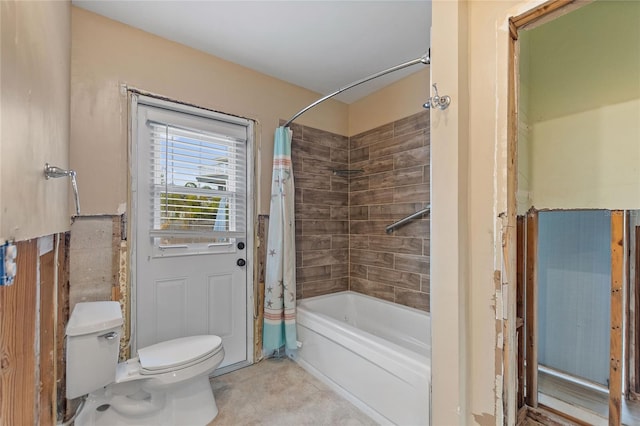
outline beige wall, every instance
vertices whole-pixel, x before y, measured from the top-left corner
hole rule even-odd
[[[522,50],[521,60],[528,62],[528,74],[521,76],[525,98],[520,104],[528,109],[529,143],[528,148],[531,202],[536,208],[586,208],[637,209],[640,205],[640,95],[640,2],[608,2],[598,1],[531,30],[523,32],[521,39],[528,46]],[[593,52],[600,52],[596,61],[593,57]]]
[[[530,156],[532,177],[531,188],[532,199],[531,204],[537,208],[581,208],[640,209],[640,99],[632,101],[600,107],[596,109],[533,124],[530,135]]]
[[[451,106],[445,111],[431,110],[431,238],[430,256],[431,260],[430,293],[432,324],[432,424],[437,425],[470,425],[471,395],[491,395],[495,393],[484,377],[478,376],[482,381],[474,386],[468,365],[471,359],[468,338],[470,333],[468,287],[465,276],[468,270],[466,241],[467,237],[467,204],[468,108],[467,82],[468,70],[468,2],[437,1],[433,3],[432,15],[431,68],[431,77],[442,93],[450,96],[452,100]],[[488,350],[494,338],[490,331],[485,330],[488,321],[484,317],[476,330],[487,343],[483,348]],[[487,363],[483,370],[492,371],[493,354],[482,350],[477,356],[484,356]],[[486,405],[479,410],[493,415],[494,411],[490,405]],[[484,305],[484,314],[490,314],[490,306]]]
[[[320,95],[184,46],[132,28],[78,8],[72,7],[71,130],[71,165],[78,171],[79,187],[84,215],[113,214],[126,212],[128,163],[127,148],[127,120],[129,115],[126,97],[121,91],[121,84],[206,108],[257,120],[258,171],[257,176],[260,199],[257,213],[268,213],[273,135],[280,119],[288,119],[296,112],[317,99]],[[348,133],[348,105],[331,99],[302,116],[296,122],[344,135]]]
[[[429,67],[420,64],[413,67],[418,67],[416,72],[380,90],[349,105],[348,109],[349,115],[349,137],[406,117],[424,111],[423,105],[429,97]]]
[[[1,33],[0,64],[0,204],[0,243],[6,239],[22,240],[68,230],[70,225],[70,214],[68,201],[70,184],[68,177],[46,181],[42,172],[46,162],[65,168],[69,168],[69,79],[70,57],[70,4],[66,2],[43,2],[1,1],[0,6]]]

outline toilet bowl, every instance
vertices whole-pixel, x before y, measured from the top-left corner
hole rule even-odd
[[[218,411],[208,377],[220,364],[225,356],[221,338],[213,335],[190,336],[158,343],[138,350],[135,358],[118,363],[118,357],[122,317],[119,302],[85,302],[76,304],[67,327],[67,399],[87,395],[85,403],[75,422],[76,425],[205,425],[215,418]]]

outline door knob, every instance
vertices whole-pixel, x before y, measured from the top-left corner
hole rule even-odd
[[[245,247],[245,243],[243,242],[239,242],[237,243],[237,247],[239,250],[243,250]]]
[[[246,262],[243,258],[237,260],[237,265],[243,267],[241,266],[245,266]]]

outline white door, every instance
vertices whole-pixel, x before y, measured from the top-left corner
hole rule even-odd
[[[137,137],[132,151],[133,164],[132,183],[135,217],[134,231],[135,319],[134,335],[135,349],[178,337],[202,334],[215,334],[222,338],[225,354],[221,367],[250,361],[248,338],[248,284],[251,279],[251,245],[247,237],[247,182],[247,155],[252,133],[251,122],[245,120],[137,96],[133,103]]]

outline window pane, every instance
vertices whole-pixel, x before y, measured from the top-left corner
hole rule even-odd
[[[149,121],[151,133],[151,183],[154,188],[152,198],[152,230],[154,234],[163,233],[161,238],[156,237],[158,244],[196,244],[205,240],[209,243],[226,243],[228,235],[216,237],[210,234],[218,232],[243,232],[245,228],[246,158],[246,142],[222,135]],[[189,233],[188,236],[170,235],[173,233]],[[209,235],[205,237],[196,236],[198,232]]]

